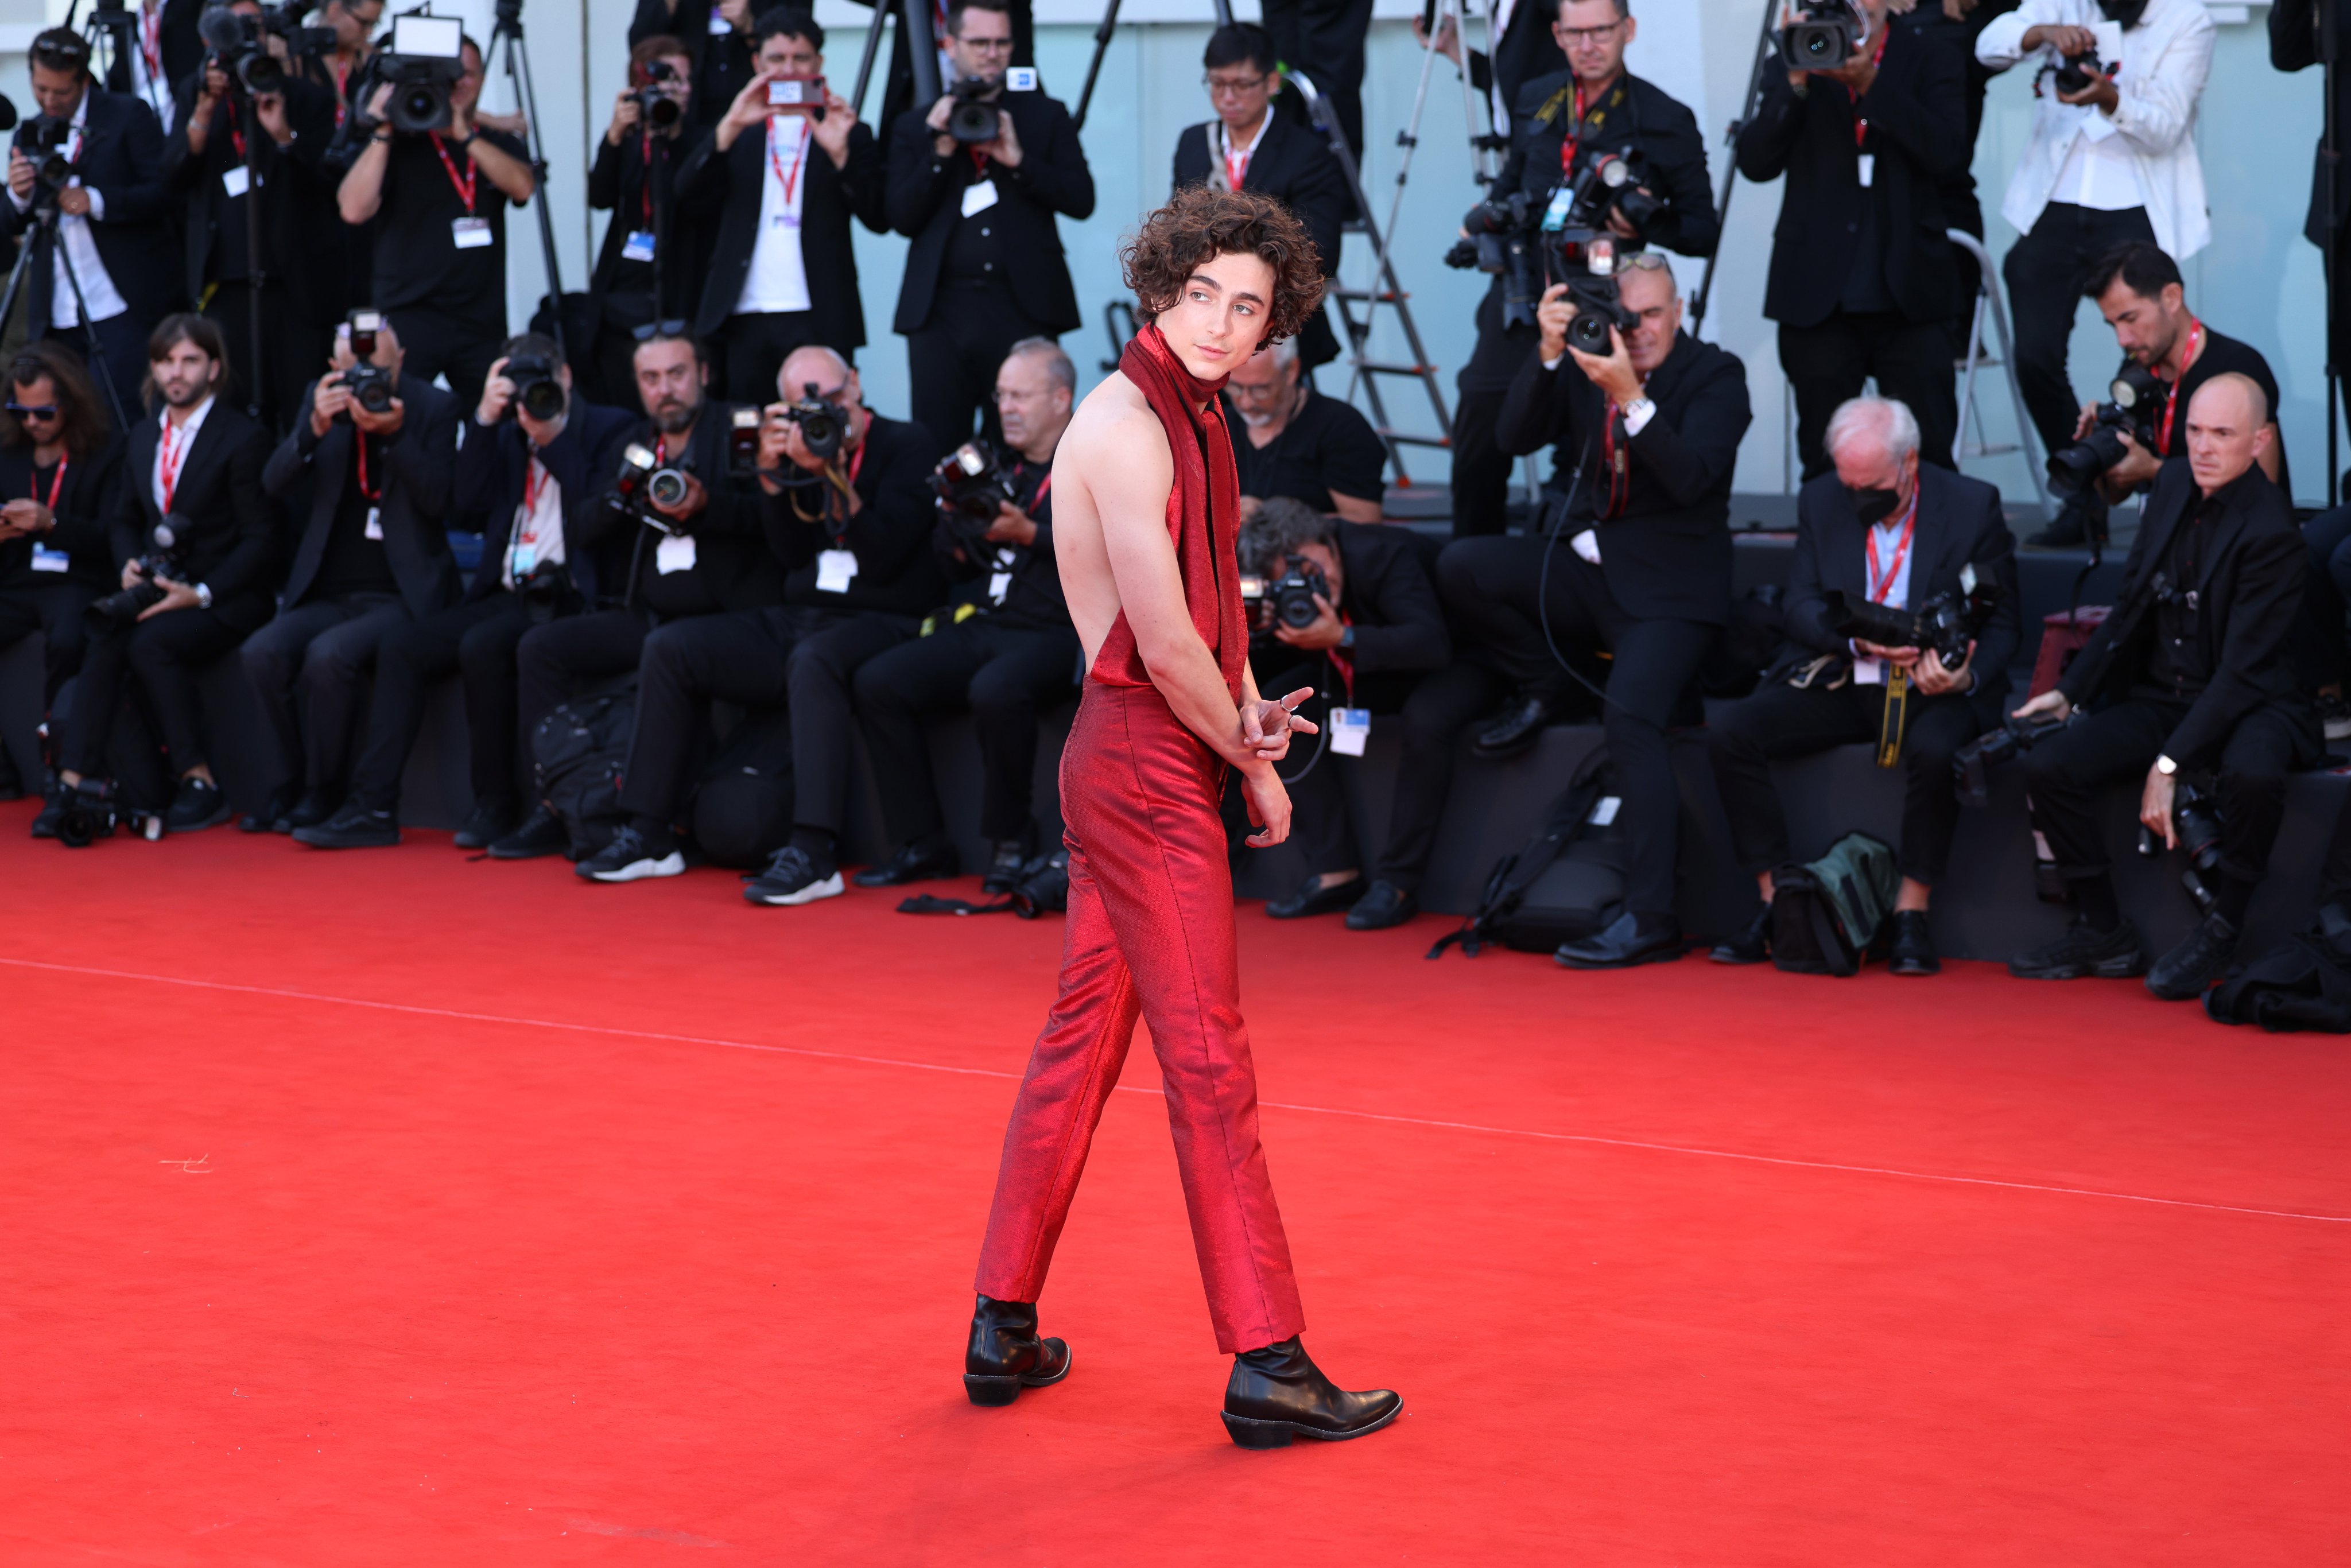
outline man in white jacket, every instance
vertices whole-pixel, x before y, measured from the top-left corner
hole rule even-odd
[[[1988,23],[1977,41],[1977,59],[1996,71],[2035,57],[2037,103],[2032,135],[2010,183],[2002,214],[2022,235],[2003,264],[2016,327],[2016,367],[2025,401],[2047,451],[2071,442],[2079,407],[2066,372],[2067,344],[2090,266],[2126,240],[2150,240],[2177,260],[2195,255],[2211,237],[2204,184],[2192,135],[2214,45],[2214,26],[2201,0],[2026,0],[2019,9]],[[2034,544],[2082,543],[2085,517],[2071,509]],[[2063,85],[2077,70],[2085,79],[2072,91]]]

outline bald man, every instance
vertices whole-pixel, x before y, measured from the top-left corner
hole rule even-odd
[[[2033,747],[2023,762],[2034,827],[2044,836],[2076,910],[2065,936],[2011,961],[2011,974],[2031,978],[2123,977],[2146,973],[2147,988],[2163,1000],[2193,1000],[2220,977],[2234,955],[2252,892],[2264,873],[2282,815],[2283,774],[2316,765],[2323,748],[2313,706],[2299,690],[2288,649],[2309,559],[2285,498],[2259,465],[2274,430],[2263,392],[2247,375],[2214,375],[2194,395],[2187,411],[2186,455],[2167,460],[2154,485],[2113,612],[2054,688],[2022,705],[2016,716],[2075,721]],[[2201,875],[2210,907],[2194,934],[2149,967],[2138,936],[2118,908],[2097,806],[2110,786],[2127,780],[2140,781],[2139,821],[2170,848],[2179,847],[2174,810],[2184,783],[2216,799],[2223,818],[2219,867]]]

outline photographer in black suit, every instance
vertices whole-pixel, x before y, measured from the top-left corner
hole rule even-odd
[[[1949,32],[1915,16],[1888,16],[1886,0],[1860,0],[1869,31],[1847,63],[1833,71],[1768,71],[1761,105],[1736,141],[1739,172],[1757,183],[1787,175],[1765,294],[1764,315],[1778,323],[1780,357],[1796,402],[1798,450],[1806,479],[1830,467],[1823,439],[1830,414],[1874,376],[1882,394],[1907,405],[1920,426],[1923,459],[1951,468],[1957,407],[1949,320],[1958,283],[1940,190],[1969,165],[1963,58]]]
[[[1557,9],[1538,0],[1499,0],[1489,15],[1489,37],[1499,37],[1489,51],[1470,49],[1465,62],[1458,27],[1449,15],[1440,26],[1436,45],[1437,51],[1466,69],[1477,92],[1486,96],[1495,131],[1507,138],[1514,129],[1512,108],[1520,102],[1521,88],[1531,80],[1568,68],[1564,49],[1552,29],[1560,18]],[[1425,44],[1427,37],[1420,16],[1411,23],[1416,41]]]
[[[1637,227],[1618,209],[1611,209],[1607,227],[1621,250],[1654,246],[1694,256],[1711,255],[1719,235],[1701,133],[1690,110],[1648,82],[1625,73],[1622,61],[1638,26],[1619,0],[1562,0],[1550,29],[1570,68],[1538,76],[1520,86],[1510,118],[1511,149],[1491,193],[1495,203],[1523,202],[1528,225],[1542,223],[1562,191],[1595,156],[1636,152],[1641,158],[1636,185],[1664,205]],[[1458,376],[1450,478],[1456,538],[1503,532],[1511,460],[1496,443],[1496,423],[1504,397],[1538,339],[1533,322],[1506,323],[1506,298],[1514,281],[1508,272],[1496,277],[1477,309],[1477,346]],[[1528,264],[1551,244],[1541,235],[1529,238]],[[1472,251],[1466,237],[1447,261],[1467,266]],[[1539,273],[1516,280],[1521,288],[1551,280]]]
[[[2076,921],[2060,940],[2011,961],[2011,973],[2028,978],[2123,977],[2147,971],[2147,989],[2164,999],[2194,999],[2227,970],[2282,820],[2284,773],[2316,764],[2323,746],[2312,709],[2300,693],[2289,648],[2309,566],[2285,498],[2257,466],[2269,438],[2270,413],[2259,386],[2233,371],[2210,380],[2187,409],[2187,457],[2168,462],[2146,507],[2114,609],[2053,688],[2016,709],[2018,717],[2065,719],[2079,706],[2087,712],[2074,726],[2040,740],[2022,760],[2034,823],[2072,892]],[[2206,881],[2214,904],[2197,930],[2149,968],[2137,934],[2118,907],[2097,808],[2107,786],[2141,778],[2140,822],[2176,849],[2175,803],[2182,778],[2211,788],[2222,817],[2218,873]]]
[[[10,153],[5,233],[22,239],[29,229],[37,248],[25,280],[27,333],[67,340],[110,382],[113,404],[127,417],[136,407],[151,329],[183,298],[163,173],[164,134],[151,108],[136,98],[99,89],[90,78],[89,45],[78,34],[55,27],[35,37],[29,55],[30,75],[39,116],[20,124]],[[76,136],[52,151],[34,148],[32,140],[44,127],[69,126]],[[38,170],[52,156],[67,159],[63,186],[40,179]],[[45,224],[38,214],[53,204],[56,217]]]
[[[134,12],[128,38],[120,33],[104,83],[109,91],[134,97],[148,104],[162,125],[172,125],[175,117],[174,90],[202,66],[204,51],[198,23],[207,0],[145,0]]]
[[[152,338],[147,374],[163,407],[130,431],[110,528],[120,590],[148,601],[131,620],[115,613],[92,632],[59,753],[61,784],[107,796],[107,748],[127,676],[132,670],[161,728],[177,788],[165,821],[172,831],[215,826],[229,811],[204,754],[196,681],[201,669],[234,649],[270,616],[279,562],[275,512],[261,486],[269,443],[259,426],[216,396],[227,375],[226,351],[216,328],[197,316],[175,313],[158,325]],[[168,521],[172,539],[167,548],[155,532]]]
[[[633,330],[658,319],[694,319],[709,265],[716,208],[705,191],[693,202],[681,202],[680,173],[695,144],[685,135],[694,78],[691,57],[680,39],[655,35],[632,49],[629,83],[620,93],[588,179],[590,207],[612,213],[588,287],[595,331],[592,344],[569,345],[584,367],[592,365],[591,393],[601,402],[633,402]],[[647,110],[675,115],[667,126],[655,126],[647,120]]]
[[[1306,227],[1316,247],[1326,280],[1337,275],[1343,224],[1353,215],[1354,202],[1343,171],[1321,132],[1275,112],[1273,106],[1281,83],[1275,41],[1263,27],[1237,23],[1212,32],[1204,53],[1204,81],[1217,119],[1186,128],[1179,137],[1173,159],[1173,184],[1260,191],[1282,202]],[[1308,371],[1336,359],[1342,349],[1324,312],[1317,310],[1295,339]]]
[[[680,198],[697,206],[724,203],[696,320],[698,334],[723,349],[726,394],[735,402],[759,403],[773,396],[778,369],[791,350],[819,342],[851,359],[866,340],[851,227],[852,216],[875,233],[886,231],[883,162],[877,141],[844,99],[826,89],[820,105],[769,103],[771,86],[789,83],[810,97],[823,78],[822,29],[807,11],[784,7],[769,11],[758,23],[758,74],[739,91],[710,136],[695,147],[679,174]]]
[[[969,437],[977,412],[986,438],[1001,440],[991,400],[996,373],[1012,343],[1034,336],[1054,338],[1081,325],[1075,295],[1054,219],[1056,213],[1083,221],[1095,208],[1094,183],[1067,110],[1038,89],[1008,91],[1004,86],[1014,37],[1005,0],[959,0],[949,11],[946,47],[959,80],[987,84],[976,104],[994,109],[997,130],[992,139],[967,143],[947,133],[960,99],[951,91],[925,109],[903,113],[892,129],[888,162],[888,214],[891,226],[912,238],[893,326],[907,337],[913,421],[950,446]]]
[[[1835,471],[1807,483],[1801,495],[1794,560],[1784,601],[1789,648],[1755,692],[1716,716],[1706,732],[1713,769],[1741,868],[1755,875],[1766,909],[1748,932],[1713,950],[1716,962],[1753,964],[1767,957],[1774,871],[1792,861],[1787,827],[1769,763],[1860,741],[1899,755],[1907,774],[1890,967],[1896,975],[1928,975],[1939,970],[1927,916],[1932,889],[1943,879],[1959,816],[1951,763],[1957,749],[1998,723],[2021,631],[2014,546],[1992,486],[1919,464],[1917,424],[1899,402],[1857,398],[1836,410],[1824,437]],[[1960,663],[1948,668],[1934,650],[1855,642],[1831,629],[1827,593],[1914,612],[1943,594],[1963,598],[1978,580],[1998,594],[1990,618]]]
[[[337,337],[329,372],[304,389],[296,429],[274,451],[263,474],[266,490],[288,507],[308,500],[276,617],[243,646],[244,667],[268,721],[283,778],[268,826],[295,832],[329,821],[343,801],[365,680],[384,638],[454,601],[459,583],[445,533],[459,412],[454,396],[403,372],[402,347],[394,329],[373,312],[361,312]],[[383,373],[371,379],[357,370],[363,364]]]
[[[984,766],[979,829],[993,846],[983,891],[1008,892],[1039,848],[1031,801],[1040,712],[1071,695],[1083,654],[1061,592],[1051,528],[1050,495],[1052,457],[1073,411],[1076,378],[1073,363],[1050,339],[1017,343],[999,371],[994,398],[1006,435],[1005,469],[1012,494],[987,521],[941,501],[933,544],[947,579],[968,586],[936,631],[870,659],[855,674],[854,692],[891,841],[900,847],[890,860],[856,874],[860,886],[883,886],[957,873],[958,861],[943,817],[925,734],[926,718],[967,710],[974,715]]]
[[[1338,758],[1361,753],[1362,727],[1333,726],[1333,707],[1365,716],[1398,714],[1422,676],[1447,663],[1452,648],[1418,537],[1401,527],[1355,524],[1322,515],[1292,498],[1278,497],[1262,505],[1240,531],[1242,570],[1270,586],[1251,610],[1251,667],[1269,672],[1267,689],[1312,688],[1314,695],[1297,709],[1318,726],[1318,742],[1283,766],[1309,875],[1296,894],[1267,904],[1268,916],[1285,919],[1350,910],[1367,895]],[[1311,591],[1312,619],[1298,624],[1280,614],[1278,586],[1294,576]]]
[[[1563,946],[1557,956],[1571,967],[1615,967],[1680,956],[1674,895],[1678,800],[1665,734],[1729,611],[1731,558],[1727,513],[1737,450],[1750,419],[1744,369],[1738,358],[1680,332],[1681,303],[1662,256],[1635,254],[1620,276],[1621,308],[1635,319],[1629,331],[1610,328],[1608,354],[1584,353],[1567,340],[1577,309],[1560,285],[1547,290],[1538,314],[1541,337],[1499,413],[1498,439],[1505,452],[1526,453],[1560,442],[1567,463],[1555,465],[1552,534],[1456,539],[1438,561],[1441,593],[1517,693],[1500,716],[1475,736],[1474,747],[1484,757],[1511,757],[1531,747],[1562,706],[1573,679],[1552,644],[1611,653],[1603,719],[1625,803],[1620,823],[1627,843],[1626,914],[1599,936]]]

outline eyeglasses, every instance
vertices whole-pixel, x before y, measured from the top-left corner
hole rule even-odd
[[[45,422],[56,419],[59,412],[57,405],[26,405],[12,401],[5,405],[7,413],[19,419],[32,419]]]
[[[638,343],[648,342],[657,338],[685,338],[691,323],[683,319],[670,319],[649,322],[632,329],[632,335]]]
[[[1601,45],[1612,38],[1624,26],[1624,18],[1597,27],[1572,28],[1558,26],[1555,29],[1556,37],[1564,48],[1573,48]]]
[[[1614,265],[1616,271],[1669,271],[1669,261],[1660,253],[1644,250],[1620,256],[1615,260]]]
[[[1203,75],[1202,84],[1212,97],[1242,94],[1255,91],[1264,87],[1271,78],[1267,74],[1246,78],[1223,78]]]
[[[955,40],[965,48],[976,52],[1008,52],[1014,47],[1013,41],[1009,37],[1001,38],[984,38],[980,39],[958,38]]]

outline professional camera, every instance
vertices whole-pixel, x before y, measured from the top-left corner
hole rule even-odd
[[[2095,47],[2073,56],[2065,57],[2062,64],[2052,70],[2051,74],[2056,88],[2063,93],[2071,94],[2078,93],[2089,86],[2093,78],[2105,75]]]
[[[1831,70],[1842,67],[1857,50],[1867,31],[1866,20],[1855,0],[1800,0],[1794,18],[1782,26],[1777,38],[1781,62],[1790,70]]]
[[[682,102],[664,90],[664,85],[674,79],[676,73],[668,62],[655,58],[644,67],[646,82],[635,94],[643,123],[653,131],[668,131],[678,123],[684,113]]]
[[[1539,206],[1529,193],[1520,190],[1502,198],[1478,203],[1460,223],[1468,236],[1456,242],[1442,259],[1447,267],[1462,269],[1474,268],[1505,278],[1502,325],[1506,328],[1533,325],[1541,290],[1541,273],[1536,259]]]
[[[452,122],[451,92],[463,75],[462,46],[463,24],[457,19],[410,15],[395,17],[388,47],[371,57],[360,78],[350,90],[355,120],[364,119],[366,105],[379,85],[390,83],[393,89],[385,106],[383,121],[396,132],[420,133],[446,130]]]
[[[515,388],[512,406],[544,423],[563,417],[569,406],[569,397],[557,376],[556,365],[547,358],[538,354],[518,354],[509,358],[503,373]]]
[[[559,561],[538,560],[526,575],[515,582],[513,591],[523,604],[528,617],[533,624],[542,624],[556,618],[575,591],[567,565]]]
[[[1962,569],[1960,590],[1933,596],[1914,613],[1833,590],[1824,595],[1827,626],[1835,634],[1890,648],[1912,647],[1933,651],[1947,668],[1956,668],[1969,657],[1969,645],[1991,618],[2000,598],[1996,582],[1978,578],[1971,564]]]
[[[96,840],[113,836],[120,816],[111,788],[102,780],[86,779],[69,793],[57,824],[57,838],[64,847],[77,849],[89,847]]]
[[[783,416],[799,425],[801,440],[810,454],[821,461],[830,461],[838,455],[847,436],[847,421],[842,410],[820,395],[817,382],[805,382],[803,398],[782,406]]]
[[[16,140],[17,150],[36,166],[37,177],[45,197],[51,198],[69,183],[75,173],[74,161],[78,152],[76,136],[68,119],[41,113],[25,124]]]
[[[2185,779],[2178,779],[2175,786],[2172,813],[2174,834],[2189,864],[2182,875],[2182,883],[2203,915],[2212,913],[2218,902],[2206,879],[2219,873],[2222,859],[2221,838],[2225,822],[2218,802]],[[2163,853],[2166,846],[2152,830],[2141,824],[2137,847],[2142,857],[2154,858]]]
[[[1636,148],[1617,152],[1595,147],[1583,153],[1564,190],[1564,209],[1556,229],[1571,245],[1604,231],[1612,214],[1619,215],[1639,235],[1665,210],[1665,201],[1640,189],[1645,173],[1646,156]]]
[[[758,475],[758,450],[763,414],[759,408],[745,406],[733,409],[730,413],[727,473],[730,478],[743,481],[754,478]]]
[[[652,449],[632,441],[625,445],[620,469],[607,501],[613,509],[665,533],[675,535],[691,531],[686,524],[653,510],[658,507],[674,507],[683,502],[689,492],[688,477],[680,469],[665,466]]]
[[[1960,803],[1980,810],[1989,805],[1988,768],[2008,763],[2051,735],[2069,727],[2079,715],[2071,713],[2065,720],[2044,717],[2021,719],[2011,715],[1997,728],[1959,747],[1953,757],[1954,783]]]
[[[995,141],[999,133],[998,105],[986,100],[984,96],[996,90],[1001,83],[973,76],[956,80],[949,93],[956,101],[947,120],[946,133],[956,141],[966,144],[979,144]]]
[[[145,611],[165,598],[165,590],[156,584],[159,578],[179,580],[183,566],[183,540],[187,526],[184,518],[169,514],[152,529],[150,550],[136,561],[146,579],[92,602],[86,611],[86,623],[92,635],[130,628]]]
[[[1619,284],[1614,275],[1614,245],[1608,235],[1594,235],[1575,243],[1581,256],[1571,260],[1562,246],[1556,257],[1547,251],[1547,264],[1556,259],[1563,273],[1556,280],[1564,282],[1578,313],[1569,322],[1567,336],[1570,346],[1587,353],[1604,356],[1611,352],[1611,329],[1628,332],[1638,324],[1638,318],[1621,306]],[[1580,259],[1582,270],[1573,269]]]
[[[1311,624],[1322,616],[1322,609],[1315,602],[1318,596],[1327,602],[1332,599],[1328,582],[1318,565],[1294,557],[1290,559],[1282,575],[1264,587],[1264,596],[1271,601],[1274,622],[1298,630]]]
[[[2156,444],[2155,418],[2168,390],[2143,364],[2128,361],[2109,386],[2110,400],[2094,409],[2092,430],[2081,441],[2051,454],[2046,465],[2051,493],[2062,501],[2088,494],[2096,479],[2124,459],[2126,451],[2121,437],[2126,431],[2142,450],[2153,451]]]
[[[1003,507],[1012,505],[1014,486],[995,453],[982,441],[967,442],[940,461],[929,479],[942,509],[967,516],[987,526],[994,523]]]
[[[230,10],[225,5],[212,5],[199,15],[199,34],[208,51],[207,64],[217,61],[228,76],[248,94],[276,93],[282,89],[287,73],[285,65],[266,48],[264,20]]]
[[[372,363],[363,361],[339,372],[340,382],[358,407],[372,414],[382,414],[389,411],[395,395],[393,372]]]

